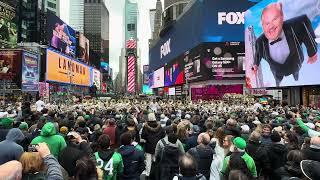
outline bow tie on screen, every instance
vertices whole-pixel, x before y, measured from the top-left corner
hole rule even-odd
[[[282,39],[283,38],[279,38],[274,41],[270,42],[270,45],[274,45],[276,43],[281,41]]]

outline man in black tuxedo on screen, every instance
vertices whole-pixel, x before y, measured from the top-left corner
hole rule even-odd
[[[303,43],[306,47],[308,56],[309,57],[307,63],[312,64],[317,61],[317,45],[315,41],[315,35],[309,19],[306,15],[300,16],[284,21],[282,7],[282,3],[272,3],[265,8],[262,13],[261,20],[264,33],[256,40],[256,51],[253,69],[256,75],[257,70],[262,58],[268,62],[275,79],[278,88],[284,76],[288,76],[292,74],[295,80],[298,81],[300,69],[304,60],[304,56],[302,46]]]

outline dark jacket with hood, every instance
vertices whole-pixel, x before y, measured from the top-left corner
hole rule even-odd
[[[191,148],[188,152],[190,155],[194,157],[197,162],[198,166],[198,173],[199,173],[203,174],[208,180],[210,177],[210,166],[213,159],[214,150],[209,146],[201,145],[196,146],[198,147]]]
[[[0,142],[0,164],[3,164],[9,161],[14,160],[18,160],[19,162],[20,157],[24,151],[22,145],[21,147],[18,143],[23,141],[25,137],[24,136],[20,129],[16,128],[12,128],[8,133],[6,137],[6,140]]]
[[[133,145],[128,145],[130,146],[124,146],[120,147],[119,152],[121,155],[123,160],[124,170],[122,176],[121,174],[121,179],[128,180],[140,180],[140,176],[143,171],[144,171],[145,167],[144,158],[144,154],[143,152],[136,149]]]
[[[68,172],[69,176],[74,176],[76,172],[76,161],[80,159],[85,156],[89,156],[92,152],[90,145],[86,142],[81,142],[80,144],[76,144],[72,142],[70,142],[67,146],[67,147],[63,149],[59,155],[59,159],[58,157],[59,162],[64,169]]]
[[[304,155],[305,158],[309,160],[312,160],[320,162],[320,147],[317,147],[313,145],[309,145],[311,146],[307,148],[302,151]]]
[[[292,177],[294,177],[303,178],[304,176],[302,171],[300,167],[300,163],[296,163],[291,161],[288,161],[284,166],[276,170],[275,169],[275,174],[276,174],[278,178],[284,179],[288,179]]]
[[[227,127],[227,125],[224,129],[225,136],[226,135],[231,135],[235,137],[241,137],[241,132],[239,128],[235,127]]]
[[[32,140],[31,144],[37,144],[43,142],[45,142],[48,146],[50,150],[51,153],[57,158],[60,152],[66,147],[66,143],[64,139],[61,135],[57,135],[55,126],[54,125],[54,124],[49,122],[44,125],[41,131],[41,132],[40,136],[37,137]]]
[[[274,179],[275,179],[279,178],[275,172],[275,170],[276,170],[281,167],[285,165],[287,157],[288,150],[287,149],[285,145],[281,144],[274,143],[272,144],[271,144],[268,151],[268,156],[271,164],[272,170],[273,168],[273,173],[271,174],[271,178]]]
[[[258,176],[266,175],[270,174],[272,170],[267,152],[267,146],[263,145],[260,143],[259,143],[249,140],[247,147],[247,151],[250,156],[254,159]]]
[[[145,140],[146,140],[145,148],[145,152],[147,153],[154,154],[155,152],[156,145],[160,139],[164,138],[165,137],[165,133],[163,129],[161,128],[160,123],[159,123],[155,121],[148,121],[144,126],[142,130],[141,138]]]

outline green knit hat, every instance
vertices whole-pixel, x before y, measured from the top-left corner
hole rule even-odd
[[[239,137],[238,137],[234,139],[233,140],[233,144],[239,149],[244,150],[246,147],[246,142],[243,138]]]
[[[89,120],[90,119],[90,115],[85,115],[84,118],[85,120]]]
[[[25,122],[21,122],[19,126],[19,129],[22,130],[27,130],[28,128],[28,124]]]
[[[14,120],[11,118],[2,118],[1,120],[0,118],[1,122],[0,124],[4,127],[7,128],[12,128],[12,124]]]

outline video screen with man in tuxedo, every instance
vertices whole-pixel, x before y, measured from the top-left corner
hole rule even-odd
[[[320,76],[315,76],[318,72],[320,68],[319,56],[320,36],[320,1],[316,0],[265,0],[246,11],[245,18],[245,38],[246,54],[245,63],[247,87],[251,88],[274,87],[311,85],[320,84]]]

